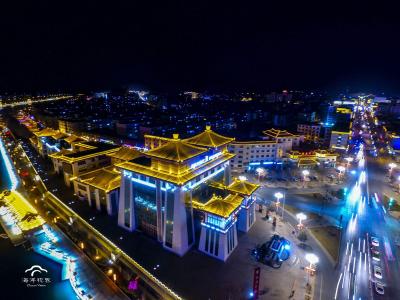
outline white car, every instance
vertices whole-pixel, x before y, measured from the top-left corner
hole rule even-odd
[[[375,237],[371,237],[371,244],[376,247],[379,247],[379,239]]]
[[[379,282],[375,282],[375,290],[377,294],[384,295],[384,286]]]
[[[378,266],[375,265],[374,268],[374,276],[378,279],[382,279],[382,269]]]

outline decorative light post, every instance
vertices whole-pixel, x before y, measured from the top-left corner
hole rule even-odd
[[[283,197],[284,202],[283,200],[282,213],[282,221],[284,217],[284,212],[285,198],[285,194],[284,194],[280,192],[277,192],[273,195],[276,197],[277,201],[276,200],[277,212],[280,205],[280,199],[282,199]]]
[[[308,177],[310,173],[308,170],[304,170],[302,171],[303,179],[303,189],[305,186],[305,182],[307,177]]]
[[[345,157],[347,158],[343,158],[347,161],[346,167],[347,169],[352,161],[353,163],[354,158],[352,157]]]
[[[260,177],[265,175],[265,169],[264,169],[260,167],[259,166],[256,170],[256,172],[258,176],[258,180],[260,183]]]
[[[315,273],[315,269],[316,265],[319,261],[319,257],[312,253],[309,253],[305,255],[306,260],[308,261],[310,265],[304,269],[308,270],[307,271],[308,275],[307,283],[309,284],[309,279],[310,275],[314,275]]]
[[[338,167],[339,173],[339,178],[342,178],[344,173],[346,169],[345,167],[341,166]]]
[[[238,177],[240,181],[246,181],[247,179],[247,177],[242,175],[241,175]]]
[[[392,162],[393,163],[389,163],[388,167],[389,165],[389,177],[391,177],[393,169],[397,167],[397,164],[396,164]]]
[[[303,213],[298,213],[297,215],[296,213],[296,217],[299,221],[299,224],[297,225],[300,230],[302,229],[304,225],[303,226],[302,221],[303,221],[307,219],[307,216]]]

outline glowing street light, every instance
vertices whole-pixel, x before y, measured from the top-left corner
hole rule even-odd
[[[258,176],[258,181],[260,181],[260,177],[265,175],[266,172],[264,171],[266,170],[260,167],[259,166],[256,170],[256,172]]]
[[[344,166],[340,166],[338,167],[339,173],[339,177],[343,177],[342,176],[344,173],[346,169]]]
[[[354,158],[352,157],[345,157],[344,159],[347,161],[346,168],[350,165],[350,163],[354,161]]]
[[[308,170],[304,170],[302,171],[303,179],[303,189],[305,186],[305,182],[308,175],[309,177],[310,172]]]
[[[246,181],[247,179],[247,177],[242,175],[241,175],[238,177],[240,181]]]
[[[307,270],[308,276],[307,282],[309,283],[309,279],[310,273],[312,276],[315,272],[315,267],[318,262],[319,262],[319,257],[312,253],[308,253],[305,255],[305,259],[309,262],[310,265],[309,266],[305,268]]]
[[[392,174],[393,169],[397,167],[397,164],[396,164],[392,162],[393,163],[389,163],[388,167],[389,165],[389,176],[393,175]]]
[[[282,213],[282,219],[283,221],[284,213],[285,197],[285,195],[284,194],[280,192],[277,192],[273,195],[275,196],[277,200],[276,202],[277,210],[280,204],[280,199],[282,199],[283,197],[284,202],[283,200]]]
[[[301,228],[303,227],[302,221],[306,220],[307,218],[307,216],[303,213],[300,213],[296,214],[296,217],[299,221],[298,227]]]

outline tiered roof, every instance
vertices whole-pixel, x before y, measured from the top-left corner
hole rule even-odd
[[[121,147],[118,151],[108,154],[107,155],[113,158],[120,159],[120,160],[129,161],[143,155],[142,152],[139,151],[135,149],[128,147]]]
[[[271,128],[272,129],[270,129],[263,131],[263,135],[264,134],[271,137],[275,138],[288,137],[294,137],[298,136],[291,133],[286,130],[283,130]]]
[[[109,167],[105,168],[99,169],[80,175],[76,180],[84,184],[87,184],[99,189],[103,190],[106,192],[113,190],[120,187],[120,181],[121,177],[120,172],[116,171],[113,167]]]
[[[211,126],[206,126],[206,130],[203,132],[190,138],[184,139],[183,141],[187,143],[205,147],[219,147],[227,144],[235,140],[233,139],[235,138],[231,138],[220,135],[211,130]]]
[[[43,137],[52,136],[58,133],[54,130],[50,128],[44,128],[44,129],[33,133],[35,134],[35,135],[39,137]]]
[[[237,179],[235,178],[232,183],[228,186],[227,185],[226,189],[234,193],[237,193],[244,196],[251,196],[260,186],[260,185],[252,183],[249,182],[249,181]]]
[[[176,162],[182,162],[189,159],[197,156],[206,152],[208,150],[205,148],[192,145],[178,138],[178,135],[174,135],[174,139],[168,142],[161,146],[148,151],[144,154],[147,156],[163,159]]]
[[[237,194],[229,194],[227,197],[223,198],[220,196],[213,195],[213,196],[208,202],[203,205],[196,203],[197,208],[202,211],[216,215],[225,218],[227,218],[241,205],[244,198]]]
[[[82,138],[72,134],[73,135],[71,135],[63,140],[70,144],[73,142],[85,141],[84,140],[83,138],[82,140]]]

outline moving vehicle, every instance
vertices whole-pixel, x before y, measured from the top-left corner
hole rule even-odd
[[[374,276],[379,279],[382,279],[382,270],[379,266],[375,265],[373,269],[374,271]]]
[[[384,295],[384,288],[383,284],[379,282],[375,282],[375,290],[377,294]]]

